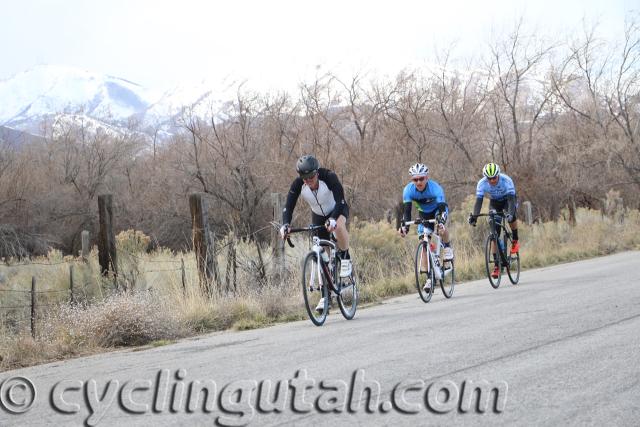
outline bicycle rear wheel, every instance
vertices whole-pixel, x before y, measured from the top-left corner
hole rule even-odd
[[[504,246],[506,262],[506,268],[510,282],[515,285],[519,282],[520,270],[520,257],[519,252],[512,254],[511,251],[512,241],[511,237],[504,236]]]
[[[424,240],[419,242],[416,250],[414,266],[417,290],[423,302],[428,303],[433,295],[433,290],[436,283],[434,269],[432,265],[427,251],[429,250],[428,244]],[[422,271],[421,267],[423,258],[427,256],[428,272]],[[423,289],[428,280],[430,283],[430,287]]]
[[[343,278],[339,277],[339,273],[336,274],[336,280],[338,293],[337,298],[338,305],[341,312],[345,319],[350,320],[355,316],[359,294],[358,296],[357,282],[355,272],[352,264],[352,274],[348,277]],[[340,272],[339,258],[336,258],[336,272]]]
[[[443,261],[442,266],[442,271],[443,277],[440,281],[440,286],[445,297],[450,299],[453,294],[455,283],[455,275],[454,260],[448,261]]]
[[[498,270],[498,277],[493,279],[492,274],[494,268],[493,255],[491,247],[493,242],[495,245],[497,251],[499,251],[498,242],[491,234],[487,236],[485,247],[485,265],[487,276],[489,280],[491,286],[495,289],[499,287],[501,279],[502,273],[501,257],[496,255],[497,264]]]
[[[322,274],[319,270],[317,255],[313,252],[309,252],[306,256],[303,263],[302,278],[302,288],[305,306],[308,315],[311,321],[317,326],[321,326],[325,321],[328,314],[329,306],[329,302],[327,285],[322,279]],[[324,298],[324,304],[321,311],[315,310],[322,298]]]

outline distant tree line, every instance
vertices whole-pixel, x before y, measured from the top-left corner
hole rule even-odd
[[[203,115],[185,107],[176,122],[182,132],[161,143],[143,136],[132,122],[130,133],[91,132],[81,123],[45,123],[45,139],[19,144],[0,135],[0,223],[31,237],[37,237],[68,251],[78,251],[82,229],[97,229],[97,194],[113,192],[118,229],[136,228],[152,236],[157,244],[179,249],[190,245],[189,192],[207,193],[210,223],[217,230],[234,229],[240,235],[262,229],[272,219],[270,192],[286,192],[295,174],[294,163],[301,154],[314,153],[325,167],[333,169],[342,180],[353,215],[363,219],[380,219],[398,204],[409,166],[418,161],[428,164],[433,178],[442,184],[453,209],[474,191],[483,163],[494,161],[515,180],[520,200],[532,200],[536,217],[553,221],[567,205],[600,208],[608,191],[619,191],[627,207],[640,208],[640,22],[631,15],[618,44],[599,39],[595,30],[588,28],[565,43],[550,43],[525,33],[521,22],[504,38],[491,42],[486,57],[461,65],[451,50],[438,53],[438,65],[425,69],[406,70],[387,80],[369,78],[364,72],[345,80],[329,72],[299,86],[299,93],[254,93],[240,85],[235,98]]]

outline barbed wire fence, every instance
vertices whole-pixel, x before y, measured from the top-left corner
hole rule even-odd
[[[22,262],[1,266],[5,268],[23,268],[35,265],[42,266],[58,266],[69,263],[68,280],[68,289],[46,289],[46,282],[39,281],[35,276],[31,276],[31,289],[0,289],[0,314],[2,321],[13,332],[17,334],[28,330],[34,339],[38,332],[37,325],[43,311],[49,308],[65,305],[75,306],[79,301],[87,301],[86,289],[91,286],[100,284],[93,281],[78,281],[76,276],[77,268],[72,261],[48,262]],[[187,297],[187,274],[195,272],[196,268],[186,266],[184,255],[177,259],[169,259],[159,260],[123,250],[122,252],[136,261],[144,267],[138,272],[143,276],[159,274],[175,273],[182,288],[182,296]],[[217,247],[214,256],[221,255],[227,253],[226,275],[224,280],[225,290],[232,292],[237,289],[237,269],[253,270],[253,266],[236,256],[236,245],[238,240],[249,238],[253,232],[240,236],[233,236],[226,242]],[[29,288],[24,278],[21,284],[13,282],[12,287],[21,286]],[[143,268],[152,264],[158,265],[163,264],[160,268]],[[166,268],[167,264],[176,267]]]
[[[13,283],[13,289],[3,288],[0,280],[0,320],[13,331],[18,332],[29,330],[32,337],[36,338],[38,320],[46,309],[63,305],[74,306],[80,303],[88,303],[90,296],[89,287],[96,286],[101,289],[112,284],[115,292],[134,291],[136,277],[142,276],[144,281],[156,274],[175,274],[176,281],[181,288],[183,299],[189,295],[188,283],[196,283],[204,279],[215,285],[215,291],[220,295],[235,295],[239,292],[238,279],[241,272],[248,286],[253,286],[256,280],[260,285],[274,279],[281,281],[289,272],[285,267],[299,258],[299,254],[284,253],[284,241],[279,239],[278,231],[281,203],[274,206],[273,221],[256,230],[240,234],[235,231],[228,232],[218,243],[214,231],[210,233],[206,257],[212,261],[211,278],[199,268],[195,244],[192,251],[178,255],[174,254],[158,259],[143,252],[133,252],[123,248],[117,249],[122,255],[117,264],[123,269],[110,276],[99,277],[102,271],[96,271],[90,262],[87,230],[82,232],[83,247],[79,258],[50,261],[22,259],[14,263],[5,258],[0,266],[4,269],[20,269],[32,266],[53,267],[68,265],[68,287],[61,289],[46,289],[52,283],[33,274],[29,288],[28,278],[21,279],[22,283]],[[265,247],[259,243],[258,236],[271,229],[271,254],[264,255]],[[127,272],[124,265],[129,261],[135,265],[128,266],[136,272]],[[223,257],[222,268],[218,267],[218,257]],[[237,251],[240,243],[245,243],[243,251]],[[66,273],[58,273],[56,286],[60,286],[60,274]],[[280,202],[283,195],[274,193]],[[162,280],[163,285],[171,280]],[[78,274],[78,268],[84,269]]]
[[[0,314],[6,324],[7,320],[16,332],[20,333],[20,328],[14,327],[28,322],[31,335],[35,339],[37,332],[36,328],[39,312],[44,308],[57,306],[63,303],[74,304],[73,286],[68,289],[52,289],[38,290],[36,276],[31,276],[31,290],[17,289],[0,289],[0,296],[11,294],[22,296],[28,298],[24,303],[0,304]],[[54,299],[48,298],[46,302],[42,302],[41,296],[54,296]],[[56,265],[61,263],[51,264],[39,263],[46,265]],[[57,302],[55,296],[62,296],[62,298],[57,298]],[[21,312],[22,316],[17,315]]]

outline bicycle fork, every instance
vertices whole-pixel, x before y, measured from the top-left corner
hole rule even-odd
[[[310,291],[316,290],[321,291],[326,277],[324,273],[329,274],[328,267],[326,271],[323,271],[323,265],[325,262],[322,257],[322,254],[325,253],[322,247],[318,246],[313,248],[317,258],[317,268],[312,273],[311,282],[309,286]],[[317,282],[313,276],[317,274],[318,280],[318,284],[317,288],[314,288],[313,284]]]
[[[321,291],[323,284],[323,278],[321,268],[322,259],[321,256],[320,251],[313,247],[313,251],[315,252],[317,261],[316,264],[316,268],[311,270],[310,279],[309,277],[308,289],[312,292],[316,290]],[[316,284],[316,274],[319,279],[317,283],[318,283],[317,287],[313,286]]]
[[[430,265],[433,265],[435,278],[438,280],[442,280],[445,277],[451,274],[452,268],[445,268],[441,267],[439,260],[440,251],[441,247],[441,243],[440,236],[436,235],[435,243],[431,241],[431,238],[429,238],[427,248],[430,262],[428,262],[428,270]],[[434,246],[437,249],[433,250]]]
[[[435,255],[428,246],[425,248],[423,248],[421,256],[427,256],[427,264],[425,272],[429,275],[432,265],[434,270],[435,279],[439,280],[443,278],[443,270],[436,261]],[[444,269],[444,276],[450,273],[451,269]],[[419,263],[422,264],[422,259]]]
[[[442,279],[441,274],[441,270],[438,264],[435,260],[435,256],[430,247],[431,243],[429,243],[427,248],[426,249],[428,253],[427,252],[428,260],[428,270],[433,267],[434,271],[434,276],[436,280]]]

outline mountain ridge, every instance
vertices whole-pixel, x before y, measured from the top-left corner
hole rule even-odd
[[[0,126],[21,132],[25,132],[38,136],[43,136],[43,124],[47,121],[55,122],[62,116],[69,116],[68,121],[79,115],[83,115],[92,120],[104,124],[104,128],[119,127],[124,131],[133,119],[138,123],[142,131],[150,134],[158,131],[167,138],[176,132],[172,121],[185,106],[206,112],[207,108],[195,108],[212,104],[220,105],[225,94],[234,83],[216,91],[213,85],[204,81],[190,87],[185,85],[162,91],[153,90],[121,77],[100,74],[72,67],[53,65],[40,65],[0,81]]]

